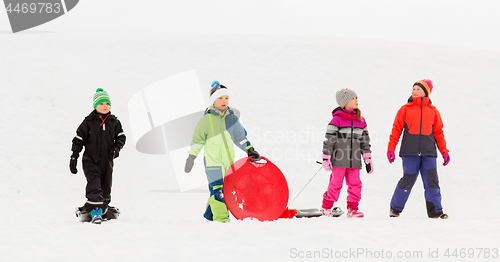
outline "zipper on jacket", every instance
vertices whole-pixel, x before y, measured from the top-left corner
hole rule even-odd
[[[221,116],[220,123],[221,121],[220,128],[220,134],[222,137],[222,138],[227,156],[230,163],[231,168],[233,164],[233,160],[231,157],[230,151],[229,149],[229,145],[226,139],[225,134],[225,128],[224,130],[225,124],[225,122],[223,127],[222,122],[226,120],[223,118],[226,116]],[[212,136],[214,136],[214,132],[211,114],[209,112],[209,119],[212,131]]]
[[[354,167],[353,166],[353,121],[351,118],[351,145],[350,152],[351,150],[350,155],[350,168]],[[352,116],[352,113],[351,114]]]
[[[101,121],[102,121],[100,125],[103,127],[103,131],[105,131],[105,122],[109,115],[109,113],[103,120],[102,115],[100,117]]]
[[[423,97],[419,98],[421,99],[421,105],[420,107],[421,111],[420,124],[420,128],[418,140],[419,140],[418,143],[418,156],[421,156],[420,143],[421,145],[420,141],[421,142],[422,131],[423,115]]]
[[[234,163],[232,158],[231,155],[228,143],[225,136],[225,130],[228,130],[226,129],[225,128],[225,121],[224,117],[226,116],[222,116],[221,121],[222,123],[223,121],[224,127],[221,123],[221,133],[226,151],[228,158],[228,159],[230,163],[230,167],[232,170],[232,172],[234,172],[236,171],[233,166],[233,162]],[[224,175],[223,178],[224,180]]]

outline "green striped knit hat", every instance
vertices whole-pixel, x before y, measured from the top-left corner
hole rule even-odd
[[[96,91],[96,92],[93,97],[93,106],[95,110],[98,104],[99,105],[100,103],[107,102],[111,105],[110,98],[107,92],[102,89],[103,88],[98,88]]]

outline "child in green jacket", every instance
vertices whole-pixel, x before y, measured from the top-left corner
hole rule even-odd
[[[251,144],[246,137],[247,133],[239,119],[228,106],[229,102],[229,96],[228,89],[217,81],[214,81],[211,86],[210,97],[211,106],[206,109],[204,115],[199,121],[194,131],[190,150],[185,166],[185,172],[189,173],[193,167],[195,159],[204,146],[204,158],[205,170],[209,184],[210,196],[204,216],[208,221],[229,222],[229,213],[224,200],[223,191],[222,192],[224,176],[233,163],[235,154],[233,143],[246,152],[251,157],[251,161],[260,161],[260,156]]]

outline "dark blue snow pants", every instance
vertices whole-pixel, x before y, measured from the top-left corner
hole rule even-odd
[[[438,177],[436,165],[436,157],[420,156],[402,156],[403,168],[404,175],[399,181],[393,195],[391,202],[391,207],[398,211],[402,211],[409,196],[412,188],[416,181],[416,180],[420,171],[423,183],[428,216],[431,217],[435,217],[443,214],[441,203],[441,197]]]

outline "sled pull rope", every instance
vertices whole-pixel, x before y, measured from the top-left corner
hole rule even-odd
[[[324,167],[320,167],[320,169],[318,169],[318,170],[307,183],[300,191],[297,195],[290,203],[287,207],[287,210],[295,200],[302,192],[307,186],[321,170]],[[318,161],[317,163],[319,163]]]
[[[287,210],[291,205],[302,192],[307,186],[321,170],[324,167],[320,167],[320,168],[312,177],[301,190],[297,195],[290,203],[287,207]],[[384,163],[381,168],[376,171],[366,183],[369,183],[374,177],[377,174],[385,167],[388,162],[388,161]],[[322,164],[321,162],[317,161],[315,162],[318,164]]]

